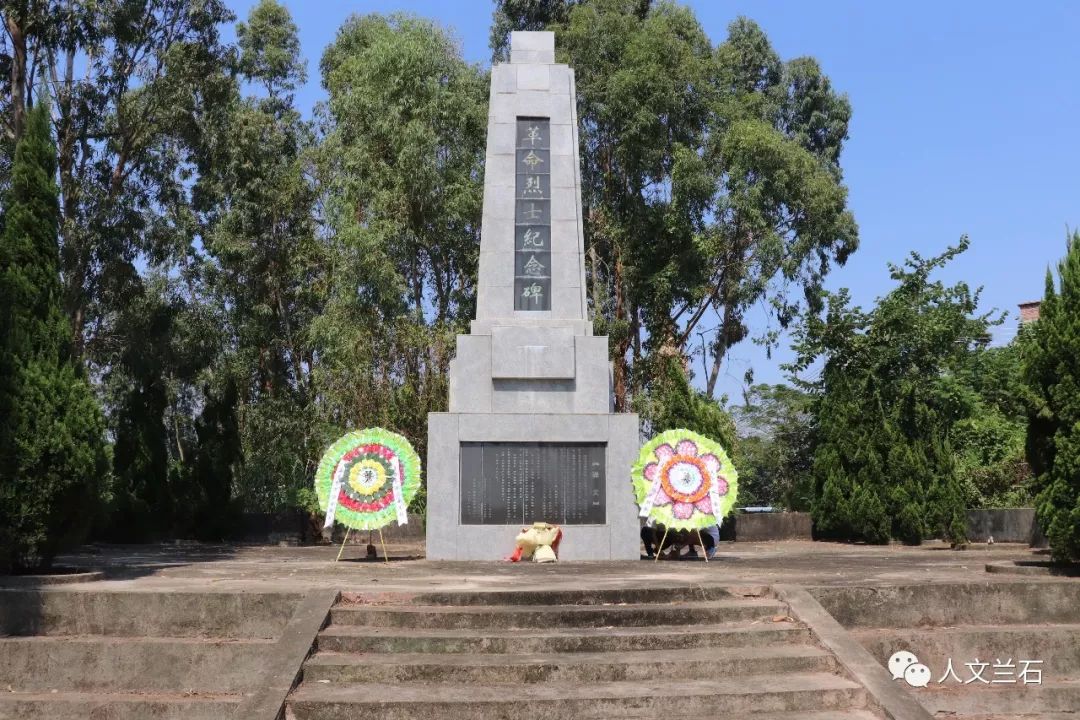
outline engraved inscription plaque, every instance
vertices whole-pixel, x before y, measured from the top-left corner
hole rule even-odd
[[[551,309],[551,257],[550,252],[551,194],[549,118],[518,118],[516,128],[515,259],[515,311],[545,311]]]
[[[539,520],[562,525],[605,523],[605,443],[492,443],[461,443],[461,468],[460,518],[462,524],[481,525],[527,525]]]

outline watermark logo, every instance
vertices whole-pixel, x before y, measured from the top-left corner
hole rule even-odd
[[[904,679],[911,687],[925,687],[930,683],[931,677],[931,673],[929,667],[920,663],[915,663],[908,666],[904,672]]]
[[[1042,660],[1018,660],[1014,663],[1011,657],[1005,660],[997,659],[992,663],[976,658],[972,661],[962,663],[968,676],[965,680],[957,671],[952,658],[947,658],[947,665],[941,677],[934,681],[932,671],[927,665],[920,663],[917,657],[911,652],[902,650],[894,653],[887,662],[887,666],[894,680],[903,679],[909,686],[922,688],[926,687],[932,682],[939,684],[953,683],[966,685],[978,682],[988,685],[1007,684],[1042,685]]]
[[[897,651],[888,659],[888,667],[894,680],[902,679],[907,668],[912,665],[918,664],[918,659],[913,653],[906,651]]]

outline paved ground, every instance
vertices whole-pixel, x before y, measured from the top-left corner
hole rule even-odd
[[[364,546],[348,546],[341,562],[333,562],[339,548],[327,546],[299,547],[182,545],[94,547],[61,559],[63,564],[104,569],[108,579],[83,586],[95,590],[303,590],[319,587],[356,591],[392,591],[512,589],[627,586],[640,587],[684,582],[718,584],[886,585],[951,582],[1017,582],[1018,576],[986,573],[985,563],[1037,558],[1026,546],[997,544],[955,551],[938,542],[919,547],[854,545],[793,541],[762,543],[723,543],[714,562],[693,561],[585,562],[548,565],[498,563],[423,561],[421,545],[390,545],[391,562],[363,560]],[[1023,577],[1024,582],[1061,582],[1063,578]]]

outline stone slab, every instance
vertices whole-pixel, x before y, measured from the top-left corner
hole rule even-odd
[[[123,693],[49,692],[45,693],[0,693],[0,720],[98,720],[197,720],[217,720],[232,717],[240,700],[240,696],[210,694],[194,695],[190,693]]]
[[[491,79],[492,95],[499,93],[513,93],[517,91],[516,81],[517,75],[514,68],[505,64],[496,64],[491,69]]]
[[[402,604],[343,603],[331,610],[332,627],[350,626],[439,630],[545,629],[572,627],[582,628],[674,626],[679,624],[710,625],[727,622],[762,621],[786,613],[786,606],[772,598],[727,598],[718,600],[600,605],[510,606],[487,605],[457,606]]]
[[[632,652],[593,653],[479,654],[461,657],[430,654],[332,655],[315,655],[304,665],[304,682],[458,682],[482,685],[490,683],[495,675],[504,683],[569,682],[585,683],[619,680],[650,680],[658,676],[675,677],[681,676],[742,675],[773,673],[782,675],[801,672],[822,672],[831,670],[830,658],[824,651],[810,646],[776,645],[725,649],[701,648],[674,650],[651,650]]]
[[[401,683],[391,686],[372,684],[347,684],[302,688],[290,699],[290,708],[298,720],[345,720],[360,717],[377,719],[453,717],[468,720],[498,717],[519,718],[542,715],[561,718],[604,717],[625,717],[631,712],[646,716],[673,715],[709,716],[719,707],[728,715],[754,715],[765,712],[841,709],[861,707],[865,692],[854,683],[829,673],[795,673],[780,677],[767,676],[716,677],[688,679],[656,678],[652,680],[580,684],[558,683],[477,686],[453,684]]]
[[[491,337],[486,335],[458,335],[457,340],[457,355],[450,363],[449,382],[449,411],[454,412],[468,412],[472,413],[491,412],[492,408],[491,357]]]
[[[511,54],[510,60],[512,64],[525,64],[554,63],[555,59],[554,40],[554,33],[519,31],[512,31],[510,40]]]
[[[504,413],[509,414],[525,412],[546,413],[574,413],[577,382],[573,379],[511,379],[494,379],[491,409],[492,413]]]
[[[320,634],[319,650],[344,653],[419,652],[493,654],[517,652],[550,652],[569,653],[592,652],[633,652],[645,650],[684,650],[708,647],[712,650],[781,643],[804,643],[811,639],[809,631],[793,623],[767,623],[749,621],[707,625],[693,625],[674,629],[669,626],[618,628],[590,628],[500,629],[448,632],[439,630],[350,627],[331,627]]]
[[[548,91],[551,86],[551,82],[549,66],[545,64],[528,64],[517,67],[517,87],[519,91],[537,90],[544,91]]]
[[[491,341],[492,356],[491,367],[491,378],[496,379],[552,379],[573,380],[575,376],[575,349],[574,336],[569,328],[547,328],[539,327],[529,328],[513,326],[496,326],[492,328]]]
[[[495,325],[525,327],[566,327],[571,329],[572,334],[577,335],[593,336],[592,321],[585,320],[554,318],[531,318],[519,317],[517,318],[482,319],[472,320],[470,324],[470,335],[490,335]]]

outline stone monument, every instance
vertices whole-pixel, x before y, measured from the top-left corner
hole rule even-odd
[[[565,530],[559,556],[565,560],[638,559],[638,520],[629,473],[640,446],[636,414],[614,414],[607,338],[594,336],[587,315],[574,70],[555,61],[553,32],[513,32],[510,62],[492,67],[476,319],[469,334],[457,336],[456,357],[450,364],[449,412],[429,414],[427,472],[428,493],[427,554],[429,559],[496,560],[511,554],[518,529],[538,520],[558,524]]]

